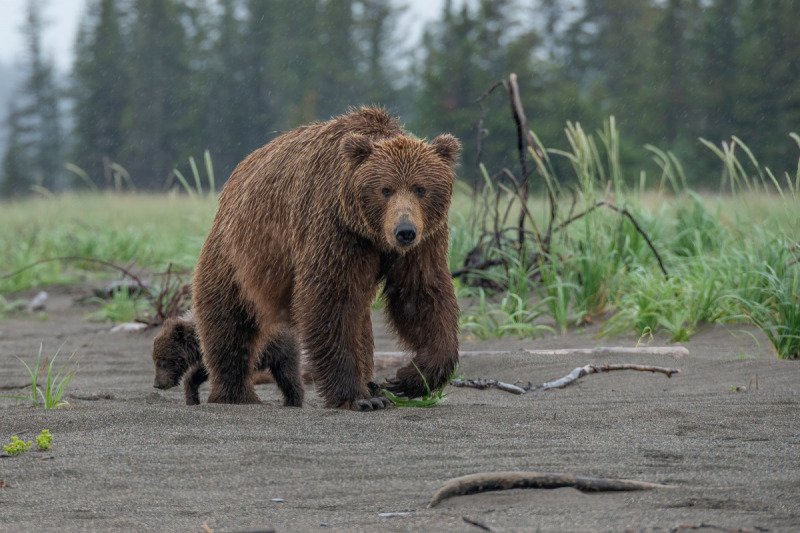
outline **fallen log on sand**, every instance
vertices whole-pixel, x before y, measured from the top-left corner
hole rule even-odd
[[[430,508],[434,507],[443,501],[453,497],[491,491],[532,488],[537,489],[551,489],[569,487],[585,492],[630,491],[648,490],[667,487],[666,485],[623,479],[584,477],[571,474],[515,471],[507,472],[483,473],[467,475],[449,480],[434,494],[428,506]]]
[[[607,347],[560,349],[543,349],[539,350],[529,349],[516,350],[512,349],[506,350],[463,350],[458,353],[463,357],[493,355],[507,355],[521,352],[536,356],[584,356],[601,357],[634,355],[684,357],[689,355],[688,349],[682,346],[643,346],[641,347]],[[396,351],[377,351],[373,354],[377,357],[401,357],[410,355],[406,352]]]

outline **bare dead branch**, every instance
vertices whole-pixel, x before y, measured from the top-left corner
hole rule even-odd
[[[669,274],[664,265],[663,259],[647,233],[628,209],[619,207],[606,200],[600,200],[590,207],[583,211],[565,220],[554,229],[554,233],[562,230],[569,225],[577,220],[586,216],[600,207],[605,207],[618,213],[624,216],[629,220],[636,230],[645,240],[648,246],[657,260],[659,267],[665,278],[669,278]]]
[[[493,266],[497,266],[505,264],[505,260],[501,259],[490,259],[473,266],[458,269],[451,272],[451,276],[455,278],[466,274],[475,273],[475,271],[485,270]]]
[[[521,172],[523,179],[520,185],[520,201],[523,206],[527,207],[528,197],[528,174],[526,156],[526,152],[528,144],[528,131],[527,120],[520,99],[516,73],[510,73],[508,86],[512,115],[516,124],[517,134],[517,142],[518,154]],[[518,226],[520,230],[518,237],[518,241],[521,248],[524,241],[524,233],[521,231],[524,227],[525,213],[523,210],[520,215]]]
[[[680,373],[679,369],[637,364],[605,364],[601,365],[589,364],[582,367],[576,368],[564,377],[533,387],[531,390],[547,390],[557,388],[563,388],[574,383],[581,378],[585,376],[597,373],[624,370],[644,371],[655,373],[664,373],[669,379],[673,374]]]
[[[458,477],[447,481],[433,496],[428,506],[430,508],[437,506],[443,501],[452,497],[494,491],[516,489],[551,489],[571,487],[583,492],[635,491],[648,490],[668,487],[661,484],[622,479],[586,477],[562,473],[549,473],[514,471],[506,472],[480,473]]]
[[[490,527],[483,523],[474,519],[472,519],[466,516],[462,516],[462,520],[466,523],[476,527],[484,531],[490,531],[488,532],[494,531]]]
[[[75,256],[61,256],[59,257],[49,258],[36,261],[22,268],[10,273],[0,276],[0,280],[11,278],[39,265],[51,262],[64,261],[78,262],[83,261],[98,264],[117,271],[134,281],[143,294],[150,294],[150,290],[142,280],[128,269],[120,266],[111,262],[91,257]]]
[[[455,379],[450,382],[451,386],[462,388],[473,388],[481,390],[491,388],[495,388],[507,392],[520,395],[529,392],[523,387],[517,386],[517,385],[492,379]]]

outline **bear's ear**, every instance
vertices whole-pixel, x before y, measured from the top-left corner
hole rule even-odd
[[[438,155],[450,165],[454,164],[461,150],[461,143],[457,138],[449,134],[442,134],[433,139],[431,143],[432,146],[437,155]]]
[[[342,151],[348,159],[356,165],[363,163],[371,154],[374,148],[372,141],[367,137],[363,135],[354,133],[346,136],[341,143]]]

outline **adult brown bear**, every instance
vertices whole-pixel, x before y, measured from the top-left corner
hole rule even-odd
[[[307,351],[315,382],[327,406],[360,410],[381,409],[390,404],[369,385],[373,371],[373,343],[370,308],[380,282],[384,282],[389,322],[414,357],[386,385],[391,391],[413,397],[444,385],[458,362],[457,316],[458,308],[448,268],[448,212],[460,144],[452,135],[440,135],[429,143],[409,135],[395,119],[379,108],[361,108],[326,122],[304,126],[284,134],[251,154],[237,166],[221,193],[218,211],[196,267],[193,290],[196,325],[211,383],[210,403],[260,403],[250,379],[263,346],[287,335],[294,336]],[[297,351],[285,351],[268,364],[288,403],[301,387]]]

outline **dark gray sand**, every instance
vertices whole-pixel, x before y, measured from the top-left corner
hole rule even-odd
[[[263,406],[184,405],[181,390],[154,391],[149,350],[154,332],[109,335],[107,325],[87,322],[66,292],[51,299],[48,322],[17,318],[0,322],[0,394],[18,394],[26,376],[15,355],[31,361],[41,341],[47,353],[76,351],[81,366],[69,391],[88,400],[69,398],[70,407],[48,412],[12,400],[0,400],[0,437],[6,443],[12,434],[31,439],[44,427],[54,434],[53,449],[0,460],[0,529],[4,531],[203,531],[203,524],[216,531],[267,530],[480,530],[467,519],[498,531],[668,529],[683,526],[792,530],[800,529],[800,363],[776,360],[764,336],[749,328],[707,327],[686,345],[692,353],[686,358],[630,356],[591,360],[585,356],[537,357],[521,353],[519,348],[568,348],[615,344],[633,346],[635,339],[596,340],[593,327],[561,338],[462,343],[469,350],[509,350],[508,354],[462,358],[464,376],[544,382],[587,363],[624,362],[680,367],[682,374],[672,377],[635,372],[590,375],[570,388],[518,396],[494,390],[483,391],[449,388],[447,401],[435,408],[363,413],[326,410],[310,387],[304,409],[285,408],[274,385],[258,386]],[[636,479],[667,484],[672,487],[648,492],[584,494],[573,489],[505,491],[454,498],[427,510],[430,497],[447,479],[474,472],[526,470]],[[397,349],[376,317],[377,350]]]

